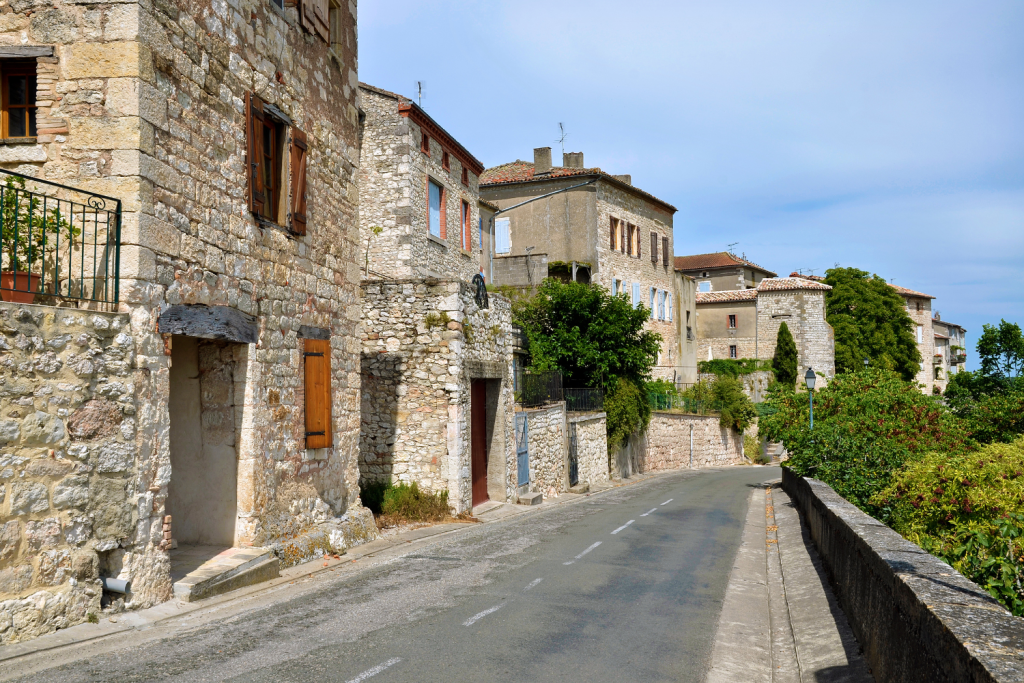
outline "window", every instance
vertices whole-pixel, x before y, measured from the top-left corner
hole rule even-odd
[[[665,320],[665,311],[666,291],[658,291],[658,309],[657,320]]]
[[[916,302],[916,311],[918,311],[918,312],[922,310],[922,306],[920,302]]]
[[[736,324],[736,315],[730,314],[728,317],[728,327],[731,329],[736,329],[737,325]]]
[[[461,172],[461,181],[463,185],[468,186],[469,184],[469,176],[467,167],[463,166]]]
[[[266,105],[256,94],[248,93],[246,107],[247,114],[246,135],[250,211],[260,217],[282,225],[288,223],[292,232],[302,235],[306,234],[306,177],[307,137],[302,131],[282,119],[285,115],[270,105]],[[291,184],[291,206],[285,211],[283,206],[288,195],[284,173],[285,158],[290,158]]]
[[[670,261],[669,246],[669,241],[668,237],[662,237],[662,247],[663,265],[668,266]]]
[[[673,316],[672,303],[673,299],[671,294],[666,294],[666,319],[671,322],[673,320]]]
[[[421,151],[430,157],[430,139],[428,133],[422,133],[421,138]]]
[[[633,225],[626,223],[624,227],[625,228],[626,238],[625,252],[632,256],[633,252]]]
[[[923,343],[923,326],[918,325],[916,329],[916,333],[917,343],[919,344]]]
[[[729,345],[729,358],[734,359],[738,358],[737,351],[737,346],[733,345]]]
[[[472,251],[471,218],[469,203],[463,200],[461,204],[462,221],[463,249],[466,251]]]
[[[498,218],[495,222],[495,254],[509,254],[511,251],[510,228],[510,218]]]
[[[651,320],[654,320],[656,311],[655,306],[655,302],[656,290],[653,286],[649,290],[649,304],[650,314]]]
[[[448,151],[443,151],[442,156],[442,168],[446,170],[450,170],[450,157]]]
[[[712,292],[712,283],[706,281],[698,283],[698,292]]]
[[[428,221],[430,234],[441,239],[446,239],[445,210],[445,189],[439,184],[432,180],[428,180]]]
[[[657,264],[658,259],[657,255],[658,247],[658,237],[656,233],[652,232],[650,235],[651,245],[651,258],[652,264]]]
[[[641,298],[640,283],[634,282],[632,286],[632,304],[634,308],[638,308],[641,304]]]
[[[633,230],[635,231],[635,241],[634,241],[636,253],[634,255],[638,258],[642,257],[642,252],[640,234],[640,228],[636,226],[633,226]]]
[[[304,367],[305,431],[306,449],[325,448],[333,446],[331,414],[331,354],[330,341],[326,339],[305,339],[303,357]]]
[[[2,69],[2,138],[33,137],[37,135],[36,116],[36,62],[12,62],[3,62]]]

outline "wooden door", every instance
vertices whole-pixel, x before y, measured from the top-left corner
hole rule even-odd
[[[472,505],[476,506],[488,500],[487,483],[486,409],[487,393],[487,385],[486,380],[473,380],[471,386],[471,470],[472,492]]]

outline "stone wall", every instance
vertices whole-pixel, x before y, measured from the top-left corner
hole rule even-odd
[[[528,286],[537,287],[548,275],[548,254],[535,252],[528,255],[518,256],[496,256],[492,262],[493,276],[492,283],[496,285],[521,286]]]
[[[904,294],[903,296],[907,309],[907,313],[913,321],[914,326],[912,333],[916,341],[918,332],[916,328],[921,327],[921,340],[917,345],[921,358],[921,367],[915,379],[922,387],[922,391],[926,394],[932,394],[935,385],[933,360],[935,351],[934,329],[931,298],[910,296]]]
[[[807,290],[785,290],[781,291],[758,291],[758,344],[760,357],[765,360],[774,356],[779,326],[785,321],[796,343],[798,355],[798,382],[802,382],[808,368],[813,367],[819,379],[818,389],[824,387],[835,374],[834,333],[826,321],[825,299],[823,291]]]
[[[137,526],[146,522],[136,509],[140,496],[136,463],[135,345],[127,315],[89,312],[74,309],[4,303],[0,303],[0,621],[0,642],[6,644],[83,622],[88,612],[100,614],[101,576],[117,576],[133,547]]]
[[[606,483],[609,479],[609,461],[607,445],[606,413],[568,413],[567,418],[570,428],[575,425],[577,444],[577,451],[579,483],[592,485]]]
[[[530,482],[531,491],[543,493],[546,498],[561,494],[568,488],[568,450],[566,413],[564,401],[536,409],[527,409]]]
[[[643,471],[652,471],[723,466],[748,462],[743,453],[743,434],[720,426],[718,416],[699,416],[660,412],[653,412],[646,436],[647,445]]]
[[[515,449],[513,431],[514,409],[512,388],[511,307],[501,295],[490,295],[490,309],[477,308],[471,287],[464,282],[411,280],[364,281],[362,344],[362,430],[360,440],[360,474],[363,479],[414,482],[428,491],[449,490],[450,501],[457,512],[471,508],[470,449],[471,383],[474,378],[489,380],[488,391],[499,398],[489,445],[491,461],[500,463],[499,472],[488,478],[492,498],[501,490],[505,500],[515,499]]]

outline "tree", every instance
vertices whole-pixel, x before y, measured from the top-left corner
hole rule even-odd
[[[975,371],[962,371],[952,374],[944,395],[946,402],[955,413],[976,423],[976,437],[984,442],[1012,440],[1012,435],[1024,431],[1024,418],[1013,419],[1011,406],[1024,402],[1024,337],[1019,326],[1002,320],[998,327],[986,324],[976,346],[980,361],[980,369]]]
[[[1004,379],[1018,378],[1024,373],[1024,335],[1019,325],[1002,320],[998,327],[987,324],[983,325],[983,330],[976,347],[980,360],[981,371],[984,375]]]
[[[786,322],[782,321],[778,331],[775,352],[772,365],[776,381],[794,390],[797,382],[798,364],[797,347]]]
[[[907,312],[902,297],[880,277],[854,268],[836,268],[826,271],[824,282],[833,288],[826,293],[827,321],[835,332],[835,360],[837,373],[855,372],[862,368],[864,358],[870,359],[872,367],[897,372],[904,380],[912,381],[920,369],[921,359],[913,332],[914,324]]]

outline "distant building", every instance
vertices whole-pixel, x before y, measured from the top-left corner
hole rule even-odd
[[[696,300],[697,285],[695,279],[676,270],[675,298],[677,311],[676,318],[677,354],[676,383],[686,386],[696,383],[698,377],[697,356],[698,341],[696,330],[697,323]]]
[[[963,370],[966,357],[966,330],[962,326],[942,320],[937,311],[932,318],[935,344],[932,371],[933,369],[934,384],[943,394],[953,374]]]
[[[772,272],[745,259],[728,252],[710,253],[675,257],[674,264],[676,270],[694,278],[697,284],[697,291],[702,293],[718,291],[756,288],[763,279],[776,277],[776,273]]]
[[[905,301],[907,312],[914,324],[913,332],[921,358],[920,370],[914,379],[922,386],[923,392],[927,394],[934,393],[937,365],[941,373],[941,361],[936,355],[936,342],[933,324],[932,303],[934,296],[889,283],[901,296]]]
[[[503,210],[494,220],[493,284],[520,287],[536,286],[546,277],[601,284],[615,294],[626,294],[635,306],[643,305],[652,311],[647,328],[660,334],[663,340],[654,377],[672,380],[678,378],[677,306],[675,300],[675,274],[673,270],[673,217],[677,208],[634,186],[629,175],[611,175],[598,168],[584,168],[583,153],[565,153],[562,166],[552,166],[550,147],[535,149],[533,163],[520,160],[485,170],[480,178],[480,195]]]

